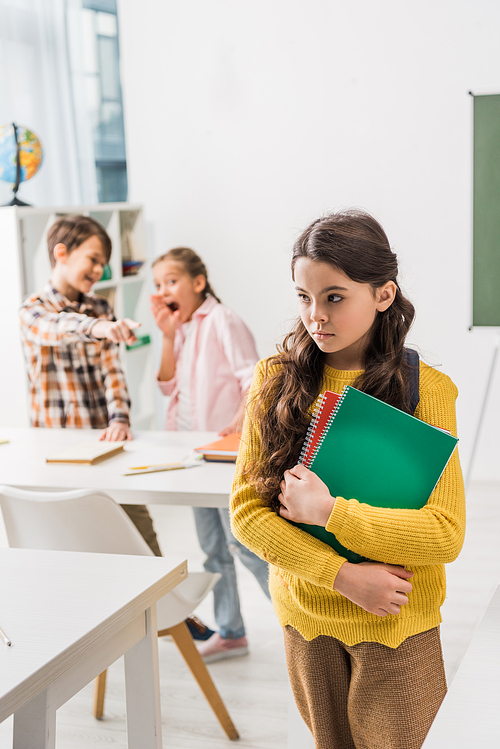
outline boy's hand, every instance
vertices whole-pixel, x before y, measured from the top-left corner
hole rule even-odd
[[[142,324],[128,318],[122,320],[112,321],[99,319],[92,329],[92,335],[96,338],[102,339],[106,338],[116,343],[124,342],[130,345],[136,342],[137,338],[132,331]]]
[[[152,294],[150,297],[151,306],[150,306],[155,322],[164,335],[169,338],[173,338],[176,330],[181,325],[179,309],[174,311],[167,306],[162,296],[158,294]]]
[[[99,439],[101,441],[119,441],[132,440],[133,438],[130,428],[127,424],[120,422],[112,421],[108,427],[101,432]]]
[[[366,562],[355,564],[345,562],[338,572],[333,586],[336,591],[370,613],[384,618],[387,614],[399,615],[402,606],[408,604],[408,594],[412,591],[412,586],[408,579],[413,576],[413,572],[407,570],[400,566],[384,564],[376,562]]]
[[[278,497],[281,504],[279,513],[281,517],[295,522],[319,525],[325,528],[335,503],[335,498],[331,496],[327,486],[319,477],[303,465],[299,464],[292,469],[285,471],[284,478],[280,484],[281,492]]]

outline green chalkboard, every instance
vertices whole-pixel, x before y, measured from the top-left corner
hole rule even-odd
[[[500,95],[474,96],[473,175],[473,326],[500,326]]]

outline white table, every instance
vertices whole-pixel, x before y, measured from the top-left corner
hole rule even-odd
[[[135,439],[126,444],[124,452],[92,466],[49,464],[45,462],[46,456],[58,453],[75,445],[98,439],[99,430],[10,428],[0,428],[0,438],[10,439],[8,444],[0,444],[0,484],[35,490],[66,490],[78,488],[87,488],[105,491],[121,504],[164,504],[206,507],[227,507],[234,473],[234,464],[209,462],[190,469],[129,476],[123,476],[131,466],[180,461],[195,448],[218,439],[217,434],[212,432],[179,432],[151,431],[135,432]]]
[[[187,577],[187,562],[154,557],[13,549],[0,549],[0,625],[12,642],[12,648],[0,641],[0,722],[14,713],[14,749],[54,749],[57,709],[124,653],[125,659],[128,743],[129,749],[160,749],[162,745],[156,619],[156,601]]]
[[[11,441],[0,446],[0,484],[35,490],[68,490],[76,488],[88,488],[105,491],[121,504],[163,504],[205,507],[227,507],[234,473],[234,465],[212,462],[191,469],[130,476],[122,475],[132,466],[179,461],[197,447],[216,440],[218,434],[207,432],[178,432],[152,431],[134,432],[135,439],[125,445],[125,452],[93,466],[46,464],[46,457],[77,444],[97,439],[98,430],[54,429],[30,429],[0,428],[0,437]],[[314,743],[308,730],[299,715],[290,692],[289,701],[289,732],[288,749],[313,749]]]
[[[496,590],[478,629],[475,633],[446,696],[421,749],[444,749],[448,747],[455,749],[469,749],[476,746],[482,749],[497,749],[500,744],[500,724],[498,713],[500,702],[500,585]]]

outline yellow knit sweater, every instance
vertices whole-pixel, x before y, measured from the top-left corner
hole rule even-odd
[[[291,625],[308,641],[320,635],[334,636],[349,646],[362,641],[374,641],[395,648],[408,637],[435,627],[441,622],[440,607],[445,597],[445,564],[453,561],[461,550],[465,529],[465,503],[463,482],[457,449],[426,505],[420,510],[387,509],[361,504],[354,498],[337,498],[326,528],[333,533],[343,545],[371,559],[404,566],[414,572],[409,600],[398,615],[377,616],[368,612],[333,590],[336,574],[346,560],[327,545],[291,524],[263,505],[255,491],[240,474],[249,455],[259,451],[259,437],[249,418],[245,422],[231,499],[231,515],[234,534],[250,549],[270,563],[270,589],[275,611],[282,626]],[[420,367],[420,402],[415,413],[418,418],[456,434],[455,404],[457,389],[449,377],[422,363]],[[339,393],[359,375],[360,371],[342,371],[326,366],[320,393],[327,389]],[[258,390],[263,380],[264,362],[257,364],[250,399]]]

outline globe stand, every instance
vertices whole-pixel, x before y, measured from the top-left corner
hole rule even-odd
[[[4,207],[11,206],[28,206],[32,205],[18,199],[16,193],[13,198],[9,203],[5,204],[4,203]]]
[[[21,175],[20,152],[20,145],[18,139],[17,131],[17,127],[15,123],[12,123],[16,145],[17,154],[16,161],[16,182],[13,188],[14,197],[11,202],[4,206],[29,206],[30,204],[21,201],[17,198],[17,194],[21,181]]]

